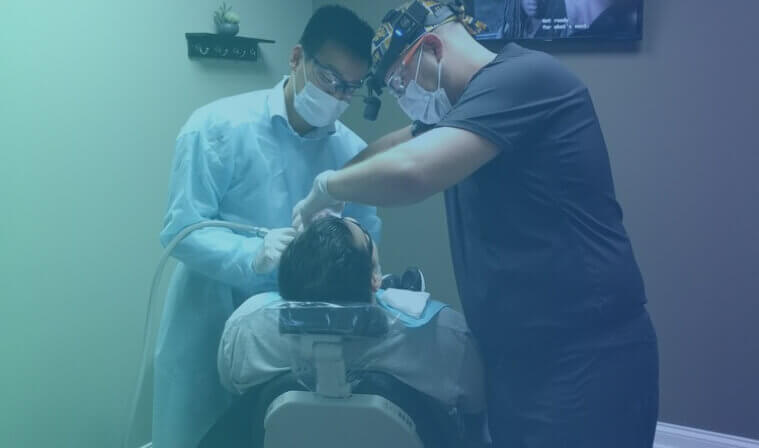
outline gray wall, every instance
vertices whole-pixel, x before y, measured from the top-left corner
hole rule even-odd
[[[661,421],[759,439],[759,304],[759,188],[755,172],[759,166],[757,131],[759,124],[759,65],[756,47],[756,19],[759,15],[759,2],[752,0],[717,2],[710,0],[646,0],[644,39],[640,46],[537,45],[555,54],[584,80],[591,89],[609,147],[618,195],[626,213],[625,218],[646,281],[651,311],[660,336],[661,366]],[[450,261],[442,202],[438,196],[409,208],[381,210],[386,225],[382,250],[383,268],[396,271],[414,262],[423,265],[434,296],[458,305]],[[369,141],[406,122],[390,98],[385,98],[381,119],[372,125],[360,119],[360,108],[352,109],[345,121]],[[375,27],[387,9],[400,3],[396,0],[346,0],[338,2],[352,7]],[[332,1],[314,0],[315,8]]]
[[[184,33],[212,31],[212,12],[222,1],[112,1],[79,0],[70,2],[45,2],[41,8],[22,2],[4,2],[0,16],[0,40],[3,44],[0,81],[0,338],[0,447],[116,447],[121,435],[137,372],[145,307],[150,280],[161,251],[158,236],[166,204],[168,179],[176,134],[193,109],[220,97],[271,86],[288,71],[288,56],[311,13],[310,0],[226,0],[241,16],[241,34],[277,40],[276,44],[261,45],[262,59],[254,63],[188,61]],[[144,399],[149,411],[150,393]]]

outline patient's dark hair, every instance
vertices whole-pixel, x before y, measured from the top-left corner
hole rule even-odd
[[[283,253],[280,261],[278,282],[281,298],[290,301],[321,301],[339,303],[362,302],[370,302],[373,294],[371,281],[373,269],[371,246],[363,243],[357,244],[355,237],[347,223],[342,218],[328,217],[316,221],[290,243]]]

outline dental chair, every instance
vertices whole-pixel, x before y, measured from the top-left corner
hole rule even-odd
[[[273,448],[388,448],[443,448],[464,446],[461,425],[456,415],[450,413],[434,399],[410,387],[388,374],[371,370],[371,366],[358,366],[353,363],[360,352],[389,334],[391,325],[382,309],[373,305],[333,306],[324,303],[317,306],[296,305],[279,309],[279,333],[291,341],[293,370],[266,383],[256,390],[253,401],[254,447]]]

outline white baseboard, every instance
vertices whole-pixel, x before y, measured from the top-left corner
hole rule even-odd
[[[735,436],[665,423],[659,422],[657,428],[655,437],[654,448],[759,448],[759,441]],[[140,448],[151,448],[153,443],[147,443]]]
[[[759,448],[759,441],[730,435],[713,432],[692,428],[659,422],[657,426],[654,448]]]

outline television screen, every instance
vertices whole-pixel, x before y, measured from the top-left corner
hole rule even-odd
[[[476,37],[481,40],[531,40],[577,39],[640,40],[642,33],[642,14],[643,0],[466,0],[466,8],[474,17],[487,25],[488,29]]]

